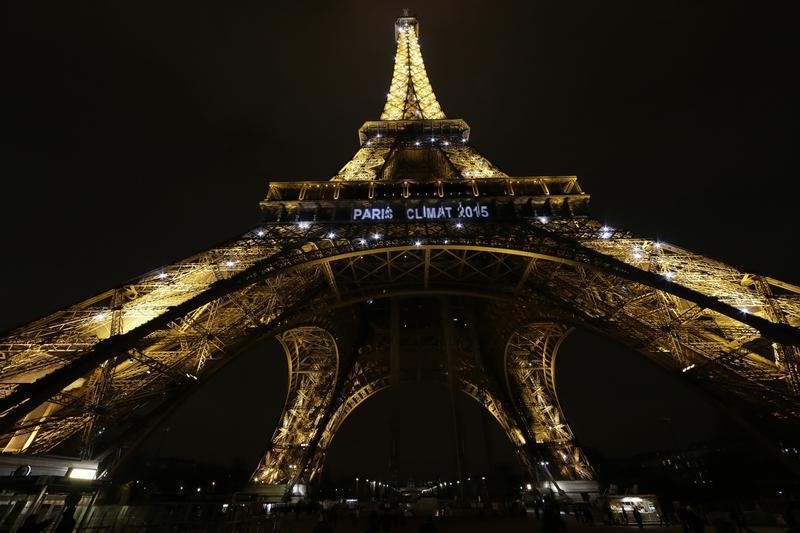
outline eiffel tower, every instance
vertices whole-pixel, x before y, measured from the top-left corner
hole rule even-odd
[[[800,287],[740,269],[670,244],[602,224],[588,213],[589,198],[575,176],[508,176],[470,146],[470,128],[463,119],[447,119],[430,85],[419,46],[419,22],[407,13],[395,21],[396,54],[392,81],[380,119],[362,124],[357,152],[330,181],[271,182],[262,206],[264,222],[225,243],[159,269],[4,334],[0,341],[0,449],[6,454],[70,453],[100,460],[110,475],[189,393],[198,389],[248,346],[275,337],[284,348],[290,372],[284,411],[252,476],[250,489],[261,494],[282,494],[300,482],[318,478],[329,448],[344,420],[375,393],[401,383],[429,380],[445,383],[452,394],[465,393],[485,408],[507,435],[520,462],[533,479],[554,481],[594,479],[595,471],[577,444],[558,402],[554,362],[561,342],[575,328],[587,328],[617,341],[669,371],[697,385],[738,413],[769,448],[788,435],[800,412]]]

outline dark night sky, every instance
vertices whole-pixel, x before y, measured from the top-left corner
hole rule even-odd
[[[2,144],[3,191],[0,331],[17,325],[241,233],[259,222],[258,203],[270,179],[328,179],[355,152],[358,125],[379,115],[391,75],[393,53],[392,22],[407,3],[344,1],[310,9],[297,3],[239,2],[235,9],[216,2],[177,3],[16,3],[7,8],[4,71],[6,140]],[[483,2],[460,0],[408,6],[420,16],[422,50],[433,87],[447,116],[465,118],[472,127],[472,145],[512,175],[577,174],[592,197],[594,214],[610,223],[791,282],[800,282],[795,264],[798,114],[796,68],[799,49],[796,20],[782,4],[727,2]],[[621,454],[656,448],[669,439],[679,446],[719,437],[724,421],[693,391],[621,349],[583,334],[567,342],[559,365],[561,401],[581,442],[608,453]],[[263,446],[283,394],[284,365],[265,348],[238,361],[174,421],[155,447],[167,455],[207,435],[193,453],[222,461],[237,453],[251,460]],[[331,468],[344,472],[361,468],[346,450],[358,446],[364,471],[385,469],[388,434],[369,431],[395,405],[413,405],[419,417],[394,416],[397,426],[432,417],[424,408],[445,393],[425,391],[427,401],[403,390],[377,398],[346,424],[331,453]],[[416,446],[405,439],[406,454],[428,447],[430,457],[449,457],[445,433]],[[478,412],[466,402],[461,411],[473,422]],[[234,400],[250,406],[245,423]],[[489,453],[511,461],[503,446]],[[239,379],[253,384],[252,389],[234,385]]]

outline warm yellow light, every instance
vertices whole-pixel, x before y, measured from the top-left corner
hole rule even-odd
[[[79,468],[70,468],[67,472],[67,477],[71,479],[76,479],[91,480],[95,479],[97,469]]]

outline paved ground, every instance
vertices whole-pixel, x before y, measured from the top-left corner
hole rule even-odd
[[[540,529],[538,520],[530,519],[500,517],[480,519],[473,517],[455,517],[436,520],[436,533],[468,533],[479,532],[508,533],[539,533]],[[618,527],[612,527],[600,525],[593,526],[571,522],[567,522],[566,532],[583,530],[587,533],[637,533],[636,526]],[[302,516],[299,521],[292,517],[281,521],[280,533],[312,533],[316,524],[314,518]],[[357,524],[350,519],[340,519],[334,529],[334,533],[367,533],[367,521],[362,518]],[[405,525],[392,528],[389,532],[404,533],[418,533],[422,521],[409,519]],[[683,533],[681,527],[665,527],[645,526],[645,533]],[[754,533],[783,533],[785,528],[752,527]],[[714,533],[715,529],[709,525],[706,529],[707,533]]]

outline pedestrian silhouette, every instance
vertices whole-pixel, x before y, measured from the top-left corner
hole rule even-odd
[[[64,511],[58,524],[54,530],[53,529],[54,533],[71,533],[76,525],[76,521],[74,517],[75,507],[67,507]]]
[[[643,529],[643,523],[641,513],[638,508],[639,507],[634,506],[632,512],[635,521],[639,529]]]
[[[37,522],[37,516],[30,514],[25,520],[22,526],[18,529],[18,533],[37,533],[42,531],[50,524],[51,520],[46,520],[41,522]]]
[[[334,530],[332,525],[327,519],[324,513],[321,513],[318,522],[314,528],[312,533],[333,533]]]
[[[433,517],[429,516],[425,521],[419,528],[419,533],[436,533],[436,526]]]

